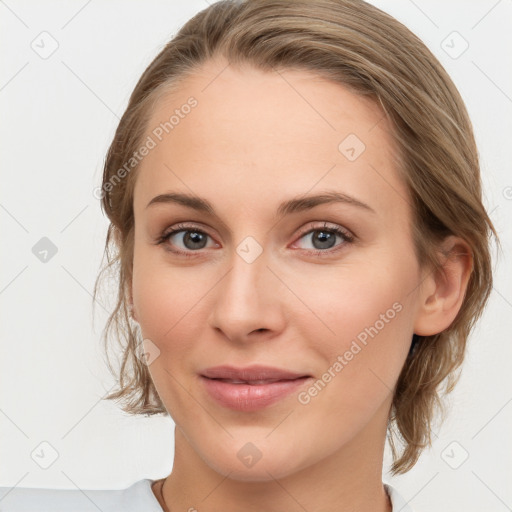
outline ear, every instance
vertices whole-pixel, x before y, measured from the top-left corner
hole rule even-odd
[[[473,267],[473,257],[469,246],[461,237],[449,236],[443,240],[440,249],[440,268],[436,269],[425,270],[426,275],[423,279],[420,289],[418,311],[414,326],[414,333],[421,336],[428,336],[440,333],[451,325],[460,309],[462,304]]]

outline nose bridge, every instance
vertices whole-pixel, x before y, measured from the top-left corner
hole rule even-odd
[[[268,260],[267,254],[255,240],[247,236],[233,251],[230,261],[230,270],[221,282],[217,290],[217,294],[213,309],[212,320],[213,326],[221,329],[228,338],[242,339],[253,331],[263,329],[275,330],[280,328],[281,314],[278,296],[276,294],[276,284],[271,281],[276,279],[267,267]]]
[[[265,287],[269,277],[265,275],[270,273],[266,265],[267,261],[266,254],[262,253],[256,257],[251,253],[251,248],[244,253],[245,246],[242,243],[233,254],[231,260],[231,269],[225,280],[225,284],[222,294],[226,301],[230,306],[231,311],[239,310],[240,313],[246,314],[249,307],[256,313],[256,308],[260,307],[261,303],[265,303]]]

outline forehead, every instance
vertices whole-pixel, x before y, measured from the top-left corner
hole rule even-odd
[[[144,207],[152,197],[169,189],[211,197],[232,202],[236,200],[248,208],[261,202],[262,195],[269,200],[281,191],[281,196],[303,194],[314,188],[335,188],[355,195],[371,197],[384,208],[394,207],[398,195],[406,196],[405,186],[398,177],[396,160],[398,153],[389,123],[379,105],[372,99],[355,94],[339,84],[303,70],[285,70],[264,72],[248,65],[235,67],[222,60],[212,60],[182,82],[177,89],[162,95],[155,104],[145,135],[153,140],[154,146],[140,163],[135,192],[136,209]]]

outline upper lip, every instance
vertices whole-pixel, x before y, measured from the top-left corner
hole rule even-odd
[[[228,365],[222,365],[208,368],[201,372],[201,375],[213,379],[229,379],[245,381],[274,380],[291,380],[303,377],[310,377],[307,374],[295,372],[280,368],[261,365],[254,365],[243,367],[236,367]]]

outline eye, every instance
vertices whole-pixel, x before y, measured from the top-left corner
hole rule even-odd
[[[207,247],[208,239],[210,236],[202,230],[192,226],[188,226],[180,224],[170,230],[166,231],[156,242],[158,244],[166,244],[166,249],[172,252],[189,256],[191,256],[190,252],[194,252]],[[214,243],[209,246],[218,246],[218,244]]]
[[[300,240],[307,240],[306,247],[301,247],[302,249],[313,250],[317,254],[336,251],[338,248],[354,241],[354,237],[351,233],[337,225],[327,226],[327,222],[323,224],[325,225],[316,227],[305,232],[301,235]]]
[[[204,231],[195,226],[180,224],[166,231],[157,239],[156,244],[163,244],[165,249],[171,252],[188,257],[200,256],[200,250],[208,247],[208,239],[212,238]],[[323,226],[319,226],[311,228],[311,225],[303,230],[299,240],[306,240],[306,246],[298,248],[313,252],[313,254],[321,256],[330,254],[344,247],[345,245],[353,242],[355,238],[349,231],[337,225],[328,226],[325,222]],[[209,247],[220,247],[217,243],[212,241]]]

